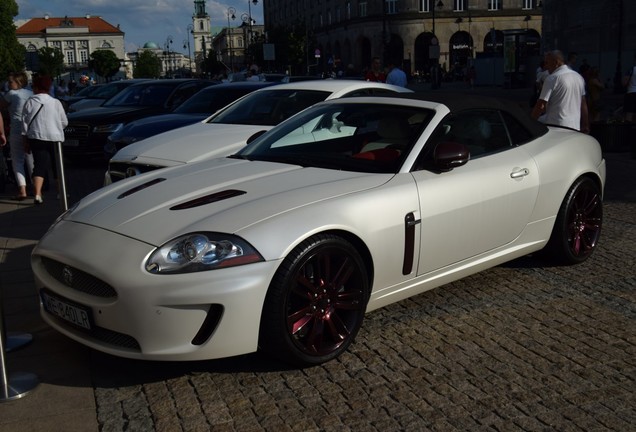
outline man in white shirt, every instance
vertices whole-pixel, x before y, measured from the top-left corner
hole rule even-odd
[[[589,123],[585,87],[585,83],[581,75],[571,69],[565,64],[563,55],[559,50],[548,52],[545,56],[545,65],[550,74],[544,81],[539,97],[532,111],[532,117],[546,124],[563,126],[589,134]]]

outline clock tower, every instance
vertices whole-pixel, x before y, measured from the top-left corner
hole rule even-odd
[[[194,42],[194,56],[198,71],[202,70],[200,66],[201,64],[209,54],[212,45],[211,28],[211,19],[205,9],[206,0],[194,0],[194,13],[192,17],[193,21],[192,26],[192,34]]]

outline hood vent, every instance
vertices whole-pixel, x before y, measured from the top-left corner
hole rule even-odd
[[[117,197],[117,199],[121,199],[131,195],[140,191],[144,189],[152,186],[166,180],[165,178],[158,178],[131,189],[123,193]]]
[[[183,210],[205,205],[223,200],[242,195],[247,193],[245,191],[235,190],[227,190],[224,191],[201,197],[195,199],[172,207],[171,206],[170,210]]]

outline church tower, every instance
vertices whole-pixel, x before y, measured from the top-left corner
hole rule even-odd
[[[205,9],[206,0],[194,0],[194,13],[192,17],[193,21],[192,25],[193,27],[192,34],[194,42],[194,57],[199,72],[201,63],[209,53],[212,44],[211,29],[211,20]]]

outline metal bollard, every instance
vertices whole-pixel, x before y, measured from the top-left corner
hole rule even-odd
[[[4,319],[2,315],[2,303],[0,298],[0,402],[4,402],[21,398],[27,394],[39,384],[36,374],[20,372],[8,375],[6,366],[5,355],[5,345],[7,339],[4,326]]]
[[[62,142],[56,142],[56,148],[55,157],[58,174],[58,178],[60,190],[59,192],[61,201],[62,209],[64,211],[68,210],[68,200],[63,162]]]

